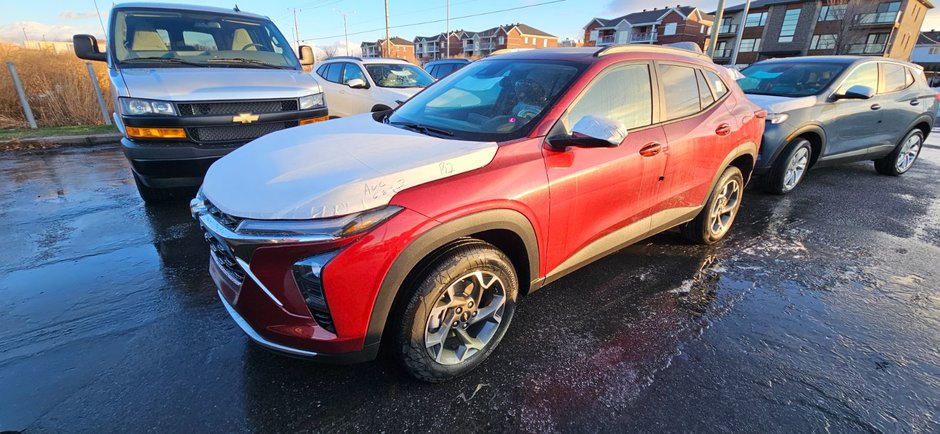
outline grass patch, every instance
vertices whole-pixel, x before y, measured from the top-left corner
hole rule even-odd
[[[0,129],[0,141],[7,141],[28,138],[36,138],[56,136],[65,136],[116,133],[118,132],[115,126],[101,125],[81,125],[79,126],[51,127],[44,127],[36,129]]]

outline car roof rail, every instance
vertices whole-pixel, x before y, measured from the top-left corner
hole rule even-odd
[[[594,53],[594,57],[600,57],[611,54],[630,53],[642,52],[649,53],[672,54],[696,58],[702,60],[713,61],[710,57],[703,53],[677,47],[645,44],[618,44],[605,47]]]
[[[327,59],[326,60],[340,59],[353,60],[357,60],[361,61],[362,59],[361,57],[355,56],[334,56]]]

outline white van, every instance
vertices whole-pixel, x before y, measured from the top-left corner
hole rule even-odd
[[[239,146],[270,132],[327,119],[327,110],[320,86],[302,67],[313,63],[313,52],[309,46],[299,46],[299,59],[272,21],[266,17],[233,9],[158,3],[127,3],[114,6],[110,18],[106,53],[100,53],[96,39],[90,35],[73,36],[75,52],[80,58],[107,62],[115,111],[114,120],[124,137],[121,141],[141,196],[147,203],[171,198],[174,188],[199,186],[209,166],[216,160]]]

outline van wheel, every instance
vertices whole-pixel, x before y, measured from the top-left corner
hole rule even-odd
[[[705,206],[692,221],[683,225],[680,229],[683,236],[693,242],[701,244],[713,244],[721,240],[729,231],[738,213],[743,198],[744,182],[743,175],[737,167],[731,166],[726,169],[713,189]]]
[[[148,187],[144,184],[135,172],[133,176],[139,194],[146,204],[157,204],[166,202],[170,200],[174,197],[172,189],[160,189]]]
[[[403,307],[396,314],[394,354],[407,371],[417,379],[429,382],[441,382],[463,375],[480,365],[498,345],[510,324],[515,308],[518,290],[518,283],[515,271],[506,255],[491,245],[481,241],[460,246],[445,254],[429,266],[417,282]]]
[[[762,189],[768,193],[782,195],[790,192],[797,187],[804,177],[809,168],[813,153],[810,142],[804,139],[798,138],[791,142],[782,155],[778,158],[769,174],[763,180]]]
[[[907,172],[913,165],[917,159],[923,146],[924,138],[922,131],[916,128],[911,131],[891,153],[883,158],[874,161],[876,171],[881,174],[891,176],[899,176]]]

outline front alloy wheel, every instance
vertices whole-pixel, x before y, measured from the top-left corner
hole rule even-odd
[[[465,240],[446,251],[424,269],[414,281],[406,300],[393,314],[395,337],[393,348],[395,355],[410,374],[423,381],[440,382],[460,376],[472,370],[485,360],[500,342],[508,327],[513,315],[518,291],[518,281],[511,261],[499,250],[487,243],[476,240]]]
[[[899,176],[907,172],[914,164],[918,157],[923,145],[924,137],[922,132],[918,129],[914,129],[909,133],[895,149],[887,156],[881,159],[875,161],[875,170],[881,174],[892,176]]]
[[[800,138],[790,143],[774,164],[771,170],[763,181],[763,188],[766,192],[774,194],[785,194],[790,192],[798,186],[805,176],[810,167],[813,154],[810,142],[804,139]]]

